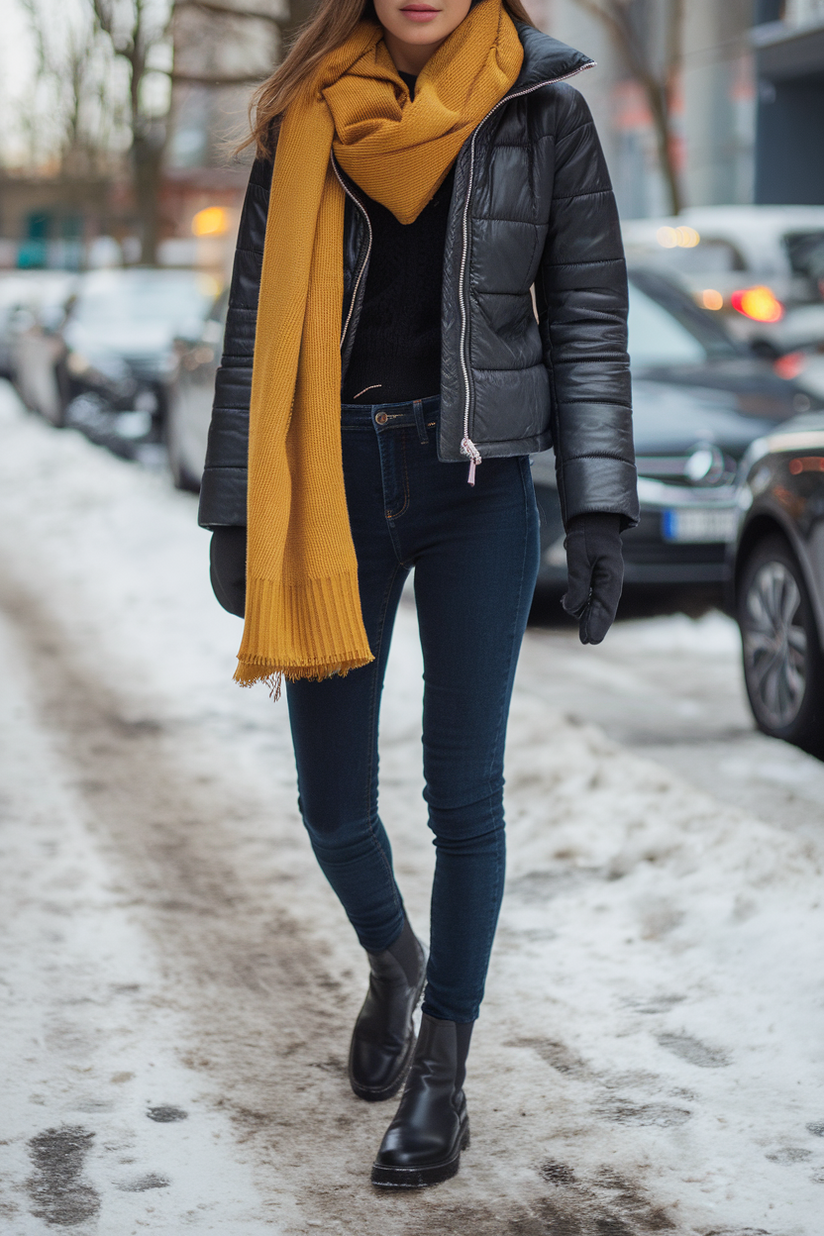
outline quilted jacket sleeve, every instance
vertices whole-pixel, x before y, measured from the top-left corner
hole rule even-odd
[[[589,511],[621,514],[624,528],[637,524],[639,516],[631,416],[631,396],[627,333],[627,278],[617,211],[606,165],[588,106],[580,93],[565,85],[559,89],[555,153],[555,172],[549,230],[535,290],[546,364],[550,374],[552,394],[552,427],[560,501],[565,524],[575,516]]]
[[[272,162],[258,159],[253,165],[241,217],[231,285],[221,364],[217,372],[214,401],[200,499],[198,522],[204,528],[246,525],[246,506],[249,409],[257,309],[272,170]]]

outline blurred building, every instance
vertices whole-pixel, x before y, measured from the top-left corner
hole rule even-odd
[[[680,68],[673,92],[672,118],[674,153],[687,206],[749,203],[824,204],[824,161],[821,157],[821,135],[824,130],[824,0],[688,0],[683,5]],[[574,83],[588,99],[600,131],[622,214],[630,218],[670,213],[670,198],[658,162],[655,133],[645,93],[606,27],[577,0],[531,0],[530,10],[545,30],[593,56],[599,67],[579,76]],[[666,26],[673,0],[628,0],[632,22],[643,38],[648,63],[659,68],[665,55]],[[605,8],[615,0],[597,0]]]
[[[221,5],[177,3],[173,24],[175,79],[173,87],[162,199],[168,234],[160,255],[197,265],[226,266],[229,261],[252,155],[248,150],[239,156],[234,151],[248,131],[248,103],[253,86],[271,73],[279,58],[280,24],[288,10],[279,0],[221,0]]]
[[[755,200],[764,203],[823,204],[824,195],[824,0],[755,0],[755,27],[752,32],[758,81],[757,134],[755,168]]]
[[[111,201],[111,180],[103,176],[74,176],[58,173],[25,174],[0,170],[0,267],[36,268],[50,266],[67,269],[79,269],[83,264],[87,246],[95,236],[112,232],[116,227]]]

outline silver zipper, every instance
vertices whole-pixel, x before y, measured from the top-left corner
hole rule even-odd
[[[369,261],[373,240],[373,234],[368,213],[357,197],[350,191],[339,173],[334,157],[330,154],[331,163],[336,176],[344,191],[356,205],[363,215],[368,229],[368,239],[367,252],[356,279],[346,320],[343,326],[340,341],[340,349],[343,349],[344,343],[353,314],[359,288],[364,273]]]
[[[506,95],[487,113],[475,128],[470,143],[470,168],[462,219],[462,252],[459,277],[459,305],[461,317],[461,335],[460,340],[461,364],[465,387],[465,400],[463,426],[463,436],[460,447],[461,453],[470,458],[468,484],[474,485],[476,467],[483,461],[480,452],[469,436],[470,402],[470,388],[468,359],[466,355],[466,341],[468,320],[464,294],[465,273],[468,248],[468,214],[474,174],[475,152],[475,141],[481,127],[497,109],[510,101],[524,96],[546,86],[566,80],[596,65],[593,60],[567,74],[542,82],[513,94]]]

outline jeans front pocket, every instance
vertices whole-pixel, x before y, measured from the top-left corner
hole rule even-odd
[[[384,510],[386,519],[391,522],[401,517],[408,510],[410,496],[408,458],[410,430],[406,427],[378,433],[384,498]]]

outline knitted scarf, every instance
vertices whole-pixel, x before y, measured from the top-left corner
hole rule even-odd
[[[524,55],[514,24],[498,0],[478,4],[426,64],[417,81],[414,101],[395,69],[376,22],[361,21],[344,44],[326,56],[308,88],[289,106],[282,121],[275,159],[263,257],[250,402],[246,618],[235,678],[242,685],[268,680],[277,696],[281,677],[319,679],[366,664],[373,659],[362,619],[355,554],[348,519],[342,464],[340,415],[344,192],[331,164],[330,152],[365,193],[391,210],[402,224],[413,222],[435,193],[470,133],[514,84]]]

